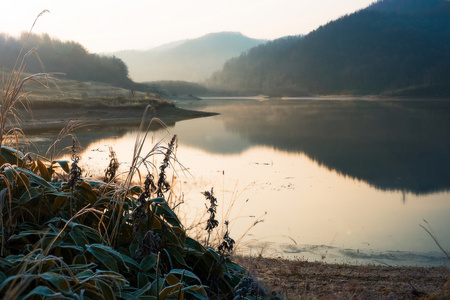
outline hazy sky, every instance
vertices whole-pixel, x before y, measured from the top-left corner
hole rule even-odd
[[[36,16],[45,9],[51,11],[39,19],[34,29],[35,33],[47,33],[62,40],[71,40],[81,43],[91,52],[107,52],[128,49],[146,49],[173,41],[190,38],[196,38],[212,32],[231,31],[238,31],[252,38],[273,39],[288,35],[306,34],[327,22],[367,6],[375,0],[207,0],[82,0],[73,1],[63,0],[2,0],[2,8],[0,12],[0,31],[16,36],[30,28]]]

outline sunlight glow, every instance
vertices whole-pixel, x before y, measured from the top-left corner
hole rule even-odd
[[[325,0],[307,0],[303,1],[289,0],[278,1],[274,0],[251,1],[247,0],[214,1],[202,0],[185,1],[181,0],[163,1],[156,0],[122,1],[92,1],[82,0],[74,2],[51,0],[21,2],[10,0],[5,0],[4,8],[0,13],[0,24],[1,32],[17,36],[24,31],[28,31],[37,15],[44,9],[48,9],[50,13],[41,18],[35,28],[34,33],[48,33],[51,37],[79,42],[92,52],[109,52],[127,49],[146,49],[173,41],[196,38],[213,32],[230,31],[240,32],[252,38],[265,39],[274,39],[289,35],[305,34],[328,22],[347,14],[368,6],[373,0],[347,0],[343,1]]]

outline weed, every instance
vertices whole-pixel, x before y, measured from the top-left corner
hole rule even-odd
[[[72,140],[71,154],[71,158],[72,162],[70,171],[67,183],[67,186],[70,190],[71,195],[70,200],[70,214],[72,217],[73,210],[74,192],[74,188],[76,184],[81,178],[81,169],[78,165],[78,163],[80,159],[76,152],[77,148],[77,144],[75,139]]]
[[[213,188],[211,188],[211,191],[206,191],[202,193],[209,202],[210,200],[210,207],[206,206],[207,210],[210,216],[207,222],[205,230],[208,232],[208,236],[206,242],[206,247],[208,247],[211,233],[219,224],[219,222],[215,219],[217,204],[217,200],[214,196]]]
[[[449,261],[450,261],[450,256],[441,245],[439,242],[439,241],[435,235],[431,227],[428,222],[424,219],[423,221],[425,222],[428,227],[429,228],[427,228],[421,224],[419,224],[432,238],[441,251],[442,251]]]
[[[120,165],[117,158],[116,154],[112,147],[109,148],[110,152],[110,161],[109,165],[105,171],[105,175],[103,181],[107,183],[108,183],[114,180],[116,176],[117,171]]]
[[[225,221],[224,223],[226,226],[226,231],[223,237],[223,242],[219,245],[218,250],[221,253],[225,252],[232,253],[234,249],[235,242],[229,235],[228,224],[229,226],[229,221]]]
[[[26,100],[26,94],[21,91],[24,85],[30,82],[38,82],[44,86],[48,86],[42,82],[43,80],[47,80],[51,78],[50,74],[43,73],[39,73],[28,76],[24,78],[22,76],[26,66],[26,58],[32,54],[39,58],[38,54],[33,50],[29,51],[22,57],[26,44],[37,19],[47,12],[45,9],[44,11],[40,13],[34,22],[20,51],[11,74],[5,79],[4,75],[2,79],[0,99],[1,104],[0,109],[0,147],[2,146],[5,138],[9,135],[17,136],[21,134],[21,129],[14,126],[14,123],[20,124],[20,117],[17,112],[17,107],[21,105],[26,108],[26,103],[23,102]],[[10,126],[12,129],[8,130],[6,129]]]
[[[167,182],[166,177],[166,169],[169,165],[169,161],[172,153],[173,153],[174,147],[176,140],[176,136],[175,134],[168,145],[163,161],[159,169],[160,169],[159,177],[157,185],[157,189],[156,193],[158,197],[163,197],[165,192],[167,192],[170,188],[170,184]]]

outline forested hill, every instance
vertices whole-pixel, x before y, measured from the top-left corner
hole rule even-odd
[[[131,77],[138,82],[165,80],[202,81],[209,77],[215,71],[221,68],[226,61],[231,58],[239,55],[243,52],[266,41],[247,37],[237,32],[221,32],[217,33],[212,33],[196,39],[180,41],[145,51],[132,50],[116,52],[112,54],[124,60],[129,68]]]
[[[130,88],[135,85],[128,76],[128,69],[125,63],[117,57],[105,56],[90,53],[81,45],[75,42],[63,42],[57,39],[53,39],[46,34],[42,35],[38,35],[32,34],[29,39],[22,54],[22,56],[31,49],[35,50],[39,57],[32,55],[28,55],[25,61],[27,65],[25,71],[31,73],[46,72],[50,73],[52,72],[65,73],[65,78],[83,81],[92,81],[108,83],[121,87]],[[12,69],[27,35],[25,34],[18,38],[11,37],[5,34],[0,34],[0,67],[5,68]]]
[[[322,26],[304,37],[298,36],[282,38],[253,48],[239,57],[227,61],[222,70],[214,74],[208,82],[211,87],[248,93],[262,93],[276,96],[301,95],[310,93],[317,94],[373,94],[384,93],[423,96],[427,95],[434,96],[450,95],[450,2],[443,0],[386,0],[376,2],[367,8],[346,16]]]

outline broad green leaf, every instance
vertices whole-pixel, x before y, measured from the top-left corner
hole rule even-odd
[[[170,273],[165,276],[165,279],[169,285],[175,285],[181,282],[180,279],[179,279],[174,275]]]
[[[26,189],[27,188],[30,186],[30,182],[28,178],[25,174],[21,173],[19,173],[19,177],[18,180],[19,184],[23,185]]]
[[[195,299],[206,300],[208,299],[207,294],[205,290],[205,286],[190,286],[183,289],[186,293],[187,294],[193,295],[195,298]]]
[[[71,201],[67,199],[69,198],[67,197],[61,196],[57,196],[54,201],[53,203],[52,210],[55,211],[63,205],[66,201]]]
[[[192,272],[188,270],[184,269],[174,269],[170,271],[170,274],[174,274],[183,276],[185,278],[190,278],[195,280],[200,284],[202,283],[199,277]],[[183,281],[187,282],[186,280]]]
[[[166,298],[171,299],[186,299],[185,297],[185,293],[181,285],[180,288],[178,291],[173,291],[175,292],[169,293],[166,297]]]
[[[21,155],[15,150],[11,148],[4,146],[2,146],[0,150],[0,155],[5,161],[6,162],[12,165],[24,166],[23,165],[23,160],[19,159],[18,156],[21,157],[23,157],[23,155]]]
[[[65,172],[68,173],[70,172],[70,168],[69,163],[68,161],[58,160],[54,161],[57,163],[58,163]]]
[[[162,234],[164,238],[171,242],[172,244],[177,246],[182,247],[184,246],[175,234],[170,230],[164,230]]]
[[[171,248],[173,247],[167,247],[167,250],[181,265],[186,266],[186,263],[183,257],[183,254],[181,253],[182,249],[181,247]]]
[[[161,291],[159,295],[160,299],[167,299],[170,297],[176,297],[174,296],[179,294],[177,293],[184,287],[183,284],[179,283],[177,284],[166,287]],[[168,295],[170,294],[171,296]]]
[[[19,199],[19,203],[22,205],[26,204],[27,202],[40,196],[43,194],[43,190],[41,189],[31,187],[27,190],[25,190],[21,197]]]
[[[41,177],[46,180],[49,181],[51,180],[51,178],[47,168],[43,162],[39,159],[36,160],[38,166]]]
[[[93,191],[92,186],[85,182],[80,182],[76,187],[78,194],[78,196],[82,197],[87,200],[90,204],[95,204],[95,201],[96,203],[98,197],[96,193]]]
[[[17,274],[19,275],[15,275],[7,277],[0,285],[0,291],[4,289],[8,284],[17,280],[17,282],[22,282],[20,281],[26,282],[30,282],[34,280],[39,278],[38,275],[32,274]]]
[[[79,246],[67,244],[65,244],[64,243],[57,246],[60,248],[71,249],[77,250],[75,251],[83,252],[84,250],[84,248]]]
[[[0,283],[4,281],[5,279],[6,281],[7,276],[2,272],[0,272]]]
[[[77,245],[83,247],[87,244],[89,244],[88,240],[85,234],[80,230],[76,228],[72,229],[69,234],[72,239],[75,243]]]
[[[167,205],[167,202],[164,198],[160,197],[158,198],[154,198],[149,200],[149,202],[161,205]]]
[[[182,227],[181,223],[175,213],[169,208],[164,199],[164,203],[155,202],[159,204],[159,206],[157,209],[157,215],[164,217],[165,220],[171,225],[177,227]],[[148,201],[153,202],[154,202],[155,198],[151,200]],[[161,198],[157,198],[155,199],[160,199]]]
[[[138,288],[141,289],[147,285],[148,285],[149,281],[147,276],[144,273],[140,272],[138,274]]]
[[[71,197],[71,193],[69,192],[65,192],[56,191],[52,192],[49,192],[45,194],[50,195],[64,197],[68,198]]]
[[[30,181],[35,183],[46,189],[46,191],[55,191],[55,187],[54,187],[48,182],[41,177],[25,169],[20,168],[16,168],[16,170],[24,173],[28,175]]]
[[[6,167],[4,170],[5,175],[11,185],[12,184],[14,183],[16,178],[15,175],[16,173],[12,171],[9,167]]]
[[[117,293],[116,291],[116,296],[117,296],[122,299],[133,300],[140,300],[144,298],[142,297],[137,297],[130,293],[126,293],[119,291]],[[156,298],[157,297],[153,298],[156,299]]]
[[[156,266],[157,262],[157,256],[153,254],[151,254],[143,258],[140,264],[140,267],[142,271],[147,272],[152,268]]]
[[[159,280],[154,280],[151,287],[150,291],[150,295],[155,296],[157,296],[161,291],[164,285],[164,278],[161,278],[160,276]]]
[[[7,268],[8,266],[8,268],[13,266],[14,264],[6,259],[10,256],[8,256],[5,260],[5,258],[0,258],[0,265],[3,269],[6,265]]]
[[[102,292],[103,298],[108,300],[111,299],[111,300],[116,299],[116,297],[112,288],[110,285],[102,280],[98,280],[97,282],[99,287]]]
[[[47,272],[42,274],[41,273],[40,277],[48,281],[62,292],[69,292],[70,290],[70,285],[66,278],[62,275],[57,273]]]
[[[112,280],[114,280],[122,282],[126,282],[126,280],[123,275],[117,272],[104,270],[99,270],[97,269],[95,273],[97,277],[98,276],[102,276],[105,277],[105,276]]]
[[[35,295],[36,296],[40,296],[44,298],[47,297],[54,297],[60,299],[71,299],[65,297],[60,293],[59,292],[55,292],[49,288],[45,286],[39,286],[35,288],[32,291],[25,295],[22,299],[33,299]]]
[[[113,256],[110,255],[103,250],[98,248],[92,247],[88,247],[87,251],[88,251],[99,261],[108,269],[115,272],[119,272],[118,266]]]
[[[40,230],[34,230],[30,231],[23,231],[18,234],[12,236],[7,240],[13,240],[20,239],[20,238],[32,235],[40,235],[44,236],[45,235],[48,237],[52,237],[56,236],[56,233],[49,232]]]
[[[131,256],[135,256],[134,255],[136,252],[138,248],[138,243],[134,241],[134,242],[131,243],[129,247],[129,251]]]
[[[124,263],[122,256],[119,252],[115,250],[111,247],[101,244],[96,244],[98,243],[89,245],[89,247],[100,249],[102,250],[109,255],[113,256],[115,261],[118,260],[120,260],[123,265]]]
[[[94,288],[84,289],[84,299],[105,299],[100,292],[99,292]]]
[[[197,241],[189,237],[187,237],[186,240],[186,246],[187,246],[200,252],[203,253],[206,251],[206,248]]]
[[[142,187],[138,186],[134,186],[130,188],[129,191],[133,194],[137,195],[142,193]]]
[[[81,265],[85,265],[87,264],[87,260],[85,256],[83,254],[79,254],[74,257],[76,258],[74,258],[72,263],[74,264]]]
[[[99,233],[94,229],[88,227],[88,229],[84,230],[83,231],[87,238],[98,243],[99,242],[101,242],[101,237]]]
[[[77,276],[75,276],[78,280],[82,280],[88,278],[92,278],[90,277],[94,276],[94,272],[89,269],[84,271],[83,271],[75,275]]]
[[[147,284],[140,289],[132,293],[133,296],[138,297],[140,298],[138,299],[142,299],[141,296],[145,293],[151,288],[152,284],[153,283],[149,282]]]
[[[130,268],[134,271],[139,271],[140,267],[140,266],[135,260],[128,256],[122,253],[121,252],[122,259],[129,268]]]
[[[172,259],[169,252],[168,253],[167,249],[163,249],[163,250],[166,254],[169,261],[170,267],[170,269],[173,269],[174,268],[173,265]]]

